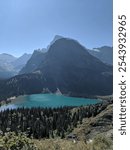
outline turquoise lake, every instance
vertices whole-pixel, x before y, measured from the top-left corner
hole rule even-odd
[[[27,108],[36,107],[50,107],[54,108],[52,107],[69,106],[78,106],[94,104],[101,102],[101,100],[95,99],[82,98],[70,97],[65,96],[61,95],[51,94],[32,94],[34,95],[20,96],[15,100],[11,103],[7,105],[2,105],[4,106],[0,107],[0,111],[3,110],[10,108],[8,109],[14,109],[22,107],[29,107]]]

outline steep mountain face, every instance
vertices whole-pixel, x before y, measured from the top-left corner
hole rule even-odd
[[[43,61],[37,70],[41,70],[43,73],[47,81],[51,81],[51,82],[55,83],[55,88],[59,88],[61,92],[66,94],[73,95],[80,95],[78,96],[87,95],[98,95],[107,94],[112,92],[112,68],[106,65],[88,53],[84,47],[74,40],[63,38],[58,40],[50,47],[50,48],[46,56]],[[48,85],[49,89],[51,89],[51,85],[49,83]]]
[[[19,73],[19,74],[23,74],[30,73],[36,70],[40,64],[44,59],[45,55],[46,55],[44,51],[40,50],[35,50],[31,57],[28,61],[26,65],[23,67]]]
[[[44,49],[46,48],[34,50],[34,54],[33,52],[32,56],[25,66],[20,70],[19,74],[23,74],[30,73],[34,71],[38,68],[41,63],[42,62],[43,62],[47,51],[48,51],[51,46],[52,45],[59,39],[64,38],[62,36],[56,35],[47,47],[48,48]]]
[[[7,54],[3,53],[5,54],[0,54],[0,77],[1,79],[5,79],[9,78],[18,74],[18,73],[27,62],[30,58],[31,56],[31,54],[25,54],[18,58],[15,57],[11,55]]]
[[[28,54],[26,53],[24,54],[20,57],[16,59],[16,60],[12,62],[12,64],[14,68],[15,71],[16,69],[16,72],[19,72],[25,65],[30,58],[31,56],[31,54]]]
[[[47,48],[40,49],[34,50],[34,54],[33,52],[32,56],[25,66],[20,70],[19,74],[23,74],[30,73],[36,70],[39,66],[41,62],[43,62],[47,51],[50,49],[51,45],[52,45],[58,40],[64,38],[62,36],[58,35],[56,35],[47,47]]]
[[[88,50],[90,54],[96,57],[106,64],[113,65],[113,47],[105,46],[99,48],[95,48],[92,50]]]
[[[81,45],[77,41],[65,38],[62,38],[55,41],[50,47],[47,53],[43,55],[35,51],[31,58],[28,62],[29,68],[27,67],[21,71],[21,75],[14,77],[6,81],[5,82],[0,89],[0,95],[6,92],[9,96],[22,94],[41,93],[45,87],[52,92],[56,92],[57,89],[59,89],[61,93],[71,96],[88,96],[103,95],[107,95],[112,94],[112,67],[107,65],[103,63],[98,59],[93,56]],[[30,74],[23,74],[28,73]]]
[[[47,45],[47,50],[49,50],[50,46],[55,43],[55,41],[59,40],[59,39],[63,38],[63,37],[59,35],[55,35],[55,36],[48,46]]]

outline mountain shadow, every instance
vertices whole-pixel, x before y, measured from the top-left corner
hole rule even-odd
[[[23,74],[14,77],[10,79],[5,81],[4,84],[0,84],[0,94],[1,98],[17,95],[37,93],[40,93],[46,90],[53,93],[59,89],[61,93],[70,96],[87,97],[99,95],[107,95],[112,94],[113,84],[112,80],[113,80],[112,70],[111,66],[105,64],[95,57],[90,54],[86,49],[86,48],[74,40],[66,38],[61,38],[57,40],[51,45],[50,44],[49,50],[43,55],[35,55],[34,61],[31,57],[24,69]],[[37,63],[36,67],[31,67],[36,63]]]

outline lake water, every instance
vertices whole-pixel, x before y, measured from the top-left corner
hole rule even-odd
[[[20,96],[15,100],[11,103],[7,105],[2,105],[4,106],[0,107],[0,111],[2,110],[9,109],[7,108],[12,109],[23,107],[29,107],[27,108],[36,107],[50,107],[54,108],[52,107],[69,106],[79,106],[84,105],[95,104],[100,102],[100,100],[96,99],[80,98],[73,97],[69,97],[61,95],[51,94],[32,94],[34,95]]]

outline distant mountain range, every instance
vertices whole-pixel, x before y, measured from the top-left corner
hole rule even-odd
[[[26,54],[26,53],[21,56],[22,57],[17,58],[9,54],[3,53],[4,54],[0,54],[0,79],[4,79],[12,77],[18,74],[19,70],[20,71],[30,58],[31,56],[31,54]]]
[[[31,54],[26,54],[28,53],[23,54],[22,56],[18,58],[6,53],[0,54],[0,79],[5,79],[10,78],[18,74],[20,74],[24,72],[24,69],[27,62],[30,58],[34,60],[35,59],[35,55],[39,55],[39,59],[34,62],[36,63],[32,64],[31,68],[30,68],[29,67],[27,72],[30,72],[30,69],[34,70],[36,69],[35,66],[35,65],[39,65],[38,64],[41,60],[41,53],[43,53],[47,52],[50,46],[57,40],[61,38],[62,38],[62,36],[56,35],[54,38],[47,47],[47,48],[38,49],[34,50],[33,57],[31,58]],[[30,63],[32,60],[30,60],[29,63],[30,65]]]
[[[63,94],[71,96],[84,96],[82,97],[101,95],[107,95],[112,94],[113,80],[112,66],[108,65],[104,63],[100,60],[89,53],[87,49],[75,40],[66,38],[60,37],[50,44],[48,51],[44,53],[41,51],[34,51],[31,57],[23,68],[18,75],[9,79],[5,81],[0,84],[0,99],[24,94],[29,94],[46,92],[46,91],[54,93],[58,90]]]
[[[48,51],[51,45],[55,43],[55,41],[60,40],[58,39],[63,39],[64,37],[57,35],[56,35],[52,41],[48,46],[47,49],[40,50],[39,48],[39,50],[35,50],[27,64],[23,67],[19,73],[20,74],[30,73],[36,70],[42,61],[43,61],[47,51]],[[92,55],[100,60],[104,63],[109,65],[113,65],[113,48],[108,46],[104,46],[99,48],[94,48],[93,50],[87,49],[86,50]],[[75,40],[73,40],[76,42],[79,42]],[[68,37],[67,39],[69,39]],[[37,59],[38,58],[40,59]]]
[[[92,50],[88,50],[90,54],[96,57],[102,61],[103,62],[110,65],[113,65],[113,47],[104,46],[99,48],[95,48]]]
[[[47,47],[47,48],[40,49],[34,50],[34,51],[33,55],[24,53],[21,57],[17,58],[9,54],[3,53],[4,54],[0,54],[0,79],[5,79],[10,78],[16,75],[21,74],[28,73],[34,71],[42,61],[46,52],[47,52],[52,44],[55,43],[56,40],[64,38],[65,37],[59,36],[61,35],[56,35],[54,38]],[[95,48],[91,50],[90,49],[86,49],[90,54],[99,59],[104,63],[109,65],[113,65],[113,47],[106,46],[102,46],[104,47]],[[28,63],[26,66],[27,61]],[[36,58],[40,57],[39,58],[39,59]],[[29,59],[29,62],[28,61]]]

